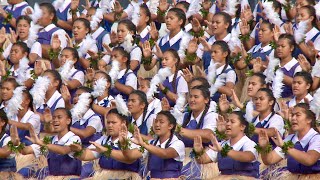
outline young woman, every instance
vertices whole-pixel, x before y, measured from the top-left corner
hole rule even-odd
[[[282,118],[282,117],[275,113],[274,108],[276,101],[271,90],[267,88],[261,88],[256,94],[253,100],[255,106],[255,110],[259,113],[258,116],[254,117],[252,121],[252,122],[255,126],[254,136],[251,139],[257,143],[258,141],[258,135],[262,130],[266,131],[269,137],[273,137],[276,135],[275,132],[279,132],[282,137],[283,135],[285,130],[284,129],[284,122]],[[275,144],[273,144],[273,148],[275,148]]]
[[[279,40],[277,41],[277,45],[276,52],[277,56],[280,60],[279,68],[283,71],[284,75],[283,82],[284,84],[283,91],[281,95],[282,98],[287,98],[292,96],[293,95],[292,90],[292,83],[294,75],[303,69],[300,66],[298,61],[293,57],[292,58],[292,53],[294,49],[295,45],[295,42],[293,36],[288,34],[283,34],[279,36]]]
[[[26,43],[22,42],[17,42],[13,44],[10,53],[10,61],[12,65],[12,67],[8,70],[10,71],[10,75],[16,78],[19,83],[19,84],[24,85],[29,88],[31,88],[33,84],[34,80],[31,77],[31,73],[32,69],[28,64],[28,59],[26,59],[28,56],[29,48],[28,48]]]
[[[131,116],[129,120],[130,123],[136,125],[139,129],[144,138],[148,135],[151,129],[155,115],[151,113],[148,113],[148,103],[147,98],[144,92],[138,90],[134,90],[129,96],[128,102],[127,104],[129,112],[130,112]]]
[[[208,39],[207,44],[211,45],[216,41],[222,41],[229,42],[230,38],[230,33],[232,28],[232,24],[230,15],[224,12],[218,12],[213,16],[212,23],[212,27],[210,27],[211,33],[213,36]],[[201,45],[200,44],[196,53],[198,58],[202,59],[204,68],[206,70],[209,66],[211,62],[211,58],[212,54],[210,51],[212,51],[212,48],[210,47],[204,51],[203,52],[204,48],[203,43]]]
[[[19,86],[15,79],[16,78],[10,77],[2,81],[1,86],[1,96],[2,102],[0,108],[3,108],[7,106],[8,101],[12,98],[13,94],[13,92],[15,89],[15,88]]]
[[[17,41],[21,41],[27,44],[30,49],[30,52],[28,56],[29,61],[29,65],[33,65],[34,63],[37,59],[42,57],[41,45],[38,41],[30,42],[31,41],[32,41],[30,37],[29,32],[32,31],[31,24],[31,18],[28,16],[23,15],[17,18],[16,22],[17,24],[16,34],[12,32],[12,36],[10,40],[13,41],[4,49],[3,56],[0,56],[0,59],[8,59],[13,42],[14,43]],[[4,45],[3,44],[5,41],[5,39],[1,39],[0,44]]]
[[[301,103],[306,103],[305,101],[306,99],[309,103],[313,98],[310,94],[310,89],[313,83],[313,81],[311,76],[309,73],[302,71],[301,72],[297,72],[294,76],[292,86],[293,93],[294,97],[286,103],[290,107],[294,107],[296,104]]]
[[[110,95],[115,96],[120,93],[125,100],[125,102],[128,98],[128,96],[133,90],[137,89],[137,78],[133,72],[130,68],[130,54],[122,47],[114,47],[112,51],[112,60],[115,60],[119,62],[120,66],[120,71],[118,75],[118,79],[115,83],[113,88],[110,89]]]
[[[36,149],[27,145],[22,151],[22,153],[27,154],[31,154],[35,153],[36,157],[40,155],[39,147],[45,147],[49,152],[47,157],[48,167],[48,179],[56,179],[75,178],[79,178],[81,171],[81,161],[74,158],[74,154],[69,146],[75,142],[81,143],[80,137],[76,135],[70,131],[70,128],[72,119],[70,111],[64,108],[57,108],[54,112],[51,118],[51,122],[53,126],[53,130],[58,134],[50,138],[50,143],[48,144],[42,140],[39,139],[33,129],[30,134],[30,136],[26,138],[34,144],[38,145]]]
[[[140,10],[139,15],[140,15],[138,24],[137,25],[137,31],[138,37],[140,42],[143,43],[147,41],[151,38],[152,38],[150,34],[150,27],[149,25],[151,21],[151,13],[147,5],[146,4],[142,4],[141,6],[140,4]]]
[[[248,52],[248,54],[250,54],[253,59],[260,57],[263,62],[264,65],[267,65],[267,61],[266,57],[270,55],[270,54],[275,52],[274,51],[272,48],[270,44],[273,40],[274,35],[273,28],[274,30],[274,25],[269,22],[264,20],[260,24],[259,30],[258,32],[259,44],[252,47]],[[252,68],[253,64],[253,62],[251,59],[250,64],[247,65],[245,61],[243,60],[247,57],[244,57],[237,61],[235,65],[237,69],[243,69],[248,66],[250,67],[248,68]]]
[[[169,101],[170,105],[172,108],[175,104],[177,97],[178,99],[178,94],[181,94],[186,95],[187,92],[188,94],[188,87],[187,83],[182,75],[183,74],[179,67],[180,62],[180,58],[176,50],[172,49],[169,49],[164,52],[162,61],[161,62],[163,68],[167,68],[166,67],[170,68],[172,75],[166,78],[166,79],[163,83],[159,85],[159,90],[161,91],[159,94],[159,99],[161,99],[165,96]]]
[[[228,44],[224,41],[215,41],[211,47],[212,53],[211,52],[212,63],[217,63],[216,68],[216,77],[215,82],[219,81],[223,81],[223,85],[219,87],[216,93],[212,95],[211,100],[215,101],[217,102],[221,95],[221,94],[225,94],[229,97],[233,96],[232,95],[232,91],[230,90],[234,89],[235,84],[237,80],[237,76],[235,72],[231,67],[229,64],[230,50]]]
[[[262,153],[262,159],[265,164],[269,165],[277,163],[286,158],[287,160],[287,170],[291,173],[279,173],[277,178],[284,179],[318,179],[320,170],[319,166],[319,160],[320,156],[319,151],[319,146],[320,138],[319,134],[316,130],[315,123],[315,115],[309,108],[308,104],[300,103],[293,108],[291,121],[292,129],[295,133],[288,136],[283,140],[280,134],[276,132],[276,134],[272,139],[277,146],[272,152],[266,153]],[[264,149],[269,143],[269,139],[265,131],[261,131],[259,135],[259,145]],[[292,147],[287,145],[293,143]]]
[[[177,178],[181,177],[181,170],[183,165],[183,161],[185,156],[185,147],[182,141],[178,139],[178,137],[174,135],[177,123],[173,115],[168,111],[162,111],[157,114],[157,118],[155,120],[153,124],[153,130],[157,136],[157,138],[152,140],[148,143],[145,143],[140,133],[140,131],[137,127],[135,128],[134,137],[135,138],[134,143],[143,147],[147,150],[148,154],[148,160],[147,167],[150,172],[150,177],[158,179]]]
[[[123,146],[126,138],[131,138],[132,135],[124,130],[126,132],[120,133],[121,129],[126,129],[126,125],[128,117],[119,113],[117,109],[112,109],[106,116],[105,120],[106,130],[108,135],[104,135],[99,139],[92,143],[92,145],[85,149],[83,149],[82,155],[76,158],[85,161],[91,161],[95,159],[99,159],[99,164],[102,170],[102,171],[96,171],[93,177],[95,179],[121,178],[122,179],[130,178],[133,179],[141,179],[138,173],[140,169],[140,159],[142,156],[141,152],[139,152],[139,146],[132,144],[127,147],[123,147],[121,151],[121,146]],[[80,151],[82,147],[78,145],[72,145],[73,151]],[[123,155],[126,154],[127,156]]]
[[[42,11],[42,15],[40,19],[38,20],[38,24],[43,27],[44,27],[44,29],[39,31],[38,36],[38,41],[41,45],[42,49],[42,57],[47,58],[49,58],[49,53],[48,53],[51,47],[52,38],[56,35],[57,35],[59,40],[61,44],[58,47],[63,48],[67,46],[67,42],[66,33],[63,29],[58,28],[54,23],[57,20],[56,11],[52,4],[50,3],[42,3],[41,2],[40,7]]]
[[[191,37],[186,33],[183,30],[186,20],[186,16],[184,12],[180,9],[178,8],[171,8],[168,12],[166,16],[166,21],[165,19],[166,26],[169,31],[170,32],[163,37],[159,39],[156,43],[161,51],[162,52],[164,52],[170,49],[177,51],[180,58],[184,57],[188,42],[190,41]],[[150,64],[144,64],[144,68],[147,70],[151,70],[157,63],[163,57],[158,53],[159,57],[153,56]],[[149,50],[145,51],[146,45],[145,43],[143,52],[144,54],[144,58],[151,58],[152,54],[152,50],[151,52],[152,47],[147,46]],[[153,51],[157,51],[155,46]],[[146,43],[149,45],[151,44]]]
[[[232,179],[237,178],[244,179],[255,179],[259,177],[259,167],[258,154],[256,148],[255,150],[256,143],[248,138],[245,134],[249,132],[248,131],[249,124],[244,117],[244,113],[237,111],[232,112],[225,121],[223,117],[221,117],[225,124],[223,128],[224,128],[228,139],[221,142],[219,142],[214,135],[210,135],[212,143],[209,150],[204,150],[201,137],[195,137],[194,149],[196,153],[197,157],[197,162],[203,164],[208,163],[213,161],[218,163],[218,167],[221,174],[214,179]],[[232,148],[226,151],[222,151],[222,147],[223,148],[228,146]]]
[[[89,51],[93,53],[97,53],[98,52],[98,48],[96,44],[97,43],[91,43],[92,39],[94,41],[91,36],[90,34],[91,32],[90,23],[91,22],[86,19],[82,18],[78,18],[73,22],[73,26],[72,30],[74,37],[74,46],[78,51],[81,56],[79,54],[79,60],[76,65],[76,68],[82,71],[90,67],[91,63],[88,59],[91,56],[87,53]],[[91,38],[91,41],[87,40]]]
[[[158,98],[154,97],[152,99],[147,102],[149,103],[148,105],[147,114],[156,114],[162,110],[161,103],[161,102]],[[139,81],[139,86],[138,90],[139,90],[145,93],[145,95],[148,91],[150,87],[150,81],[152,80],[145,78],[146,79],[140,78],[139,77],[138,83]]]

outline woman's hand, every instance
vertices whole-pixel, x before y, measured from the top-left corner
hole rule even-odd
[[[10,135],[12,143],[16,146],[18,146],[20,142],[20,137],[19,139],[18,131],[16,126],[12,125],[10,128]]]
[[[33,125],[29,131],[30,135],[31,136],[26,136],[25,138],[32,142],[34,144],[36,144],[40,146],[44,146],[45,145],[42,140],[41,141],[35,132]]]
[[[96,142],[90,141],[88,142],[90,143],[96,147],[95,151],[99,153],[102,153],[108,150],[107,148]]]
[[[122,124],[121,127],[119,134],[119,141],[122,145],[124,143],[127,138],[128,134],[128,132],[127,128],[125,124]]]
[[[146,58],[152,57],[152,52],[151,47],[149,41],[145,41],[143,44],[142,48],[143,56]]]
[[[220,111],[224,113],[227,112],[228,108],[229,110],[230,104],[228,100],[227,101],[227,96],[224,94],[222,94],[219,99],[219,107]]]
[[[262,70],[267,68],[265,65],[264,66],[260,57],[258,57],[252,62],[254,62],[253,65],[253,72],[256,73],[262,72],[264,71]]]
[[[200,50],[204,51],[211,51],[211,45],[207,42],[205,38],[201,37],[200,36],[199,40],[202,45],[203,45],[203,49]]]
[[[212,145],[209,145],[209,148],[217,152],[219,152],[223,149],[222,148],[220,144],[216,138],[212,133],[210,136],[210,137]]]
[[[281,34],[280,27],[276,25],[275,25],[273,29],[274,38],[275,42],[277,42],[279,38],[279,37]]]
[[[12,44],[16,43],[18,39],[18,36],[14,30],[13,31],[11,27],[10,29],[10,35],[9,39]]]
[[[271,138],[275,144],[279,147],[282,147],[284,143],[282,138],[280,134],[277,129],[274,128],[275,134],[275,135],[276,136],[272,137]]]
[[[51,46],[52,49],[54,50],[58,50],[61,46],[61,42],[58,35],[56,34],[55,34],[52,39]]]
[[[266,131],[265,130],[261,130],[259,134],[258,142],[260,147],[265,148],[268,146],[269,142],[269,138]]]
[[[163,53],[161,49],[157,43],[155,44],[156,50],[157,51],[153,52],[158,58],[163,58]]]
[[[82,146],[80,144],[72,143],[74,144],[70,144],[69,146],[72,152],[80,152],[82,150]]]
[[[115,1],[114,6],[114,12],[118,14],[122,12],[123,11],[123,7],[121,5],[118,1]]]
[[[194,139],[194,143],[193,147],[195,152],[198,153],[202,152],[204,148],[203,149],[202,140],[201,136],[196,136]]]
[[[248,24],[246,19],[241,19],[240,26],[240,31],[242,35],[248,35],[250,32],[250,28],[249,24]]]
[[[191,24],[192,22],[192,28],[193,32],[197,32],[196,33],[200,31],[201,29],[201,25],[198,19],[197,18],[193,18]]]
[[[70,102],[71,98],[71,95],[66,85],[62,85],[61,89],[60,89],[62,97],[63,98],[65,102]]]
[[[198,48],[197,40],[198,42],[197,38],[192,38],[194,39],[190,40],[187,48],[187,52],[188,54],[192,54],[196,53],[196,52]]]
[[[79,6],[79,0],[72,0],[71,2],[70,9],[73,11],[77,10],[77,9]]]
[[[182,70],[183,74],[182,75],[184,79],[185,79],[187,83],[190,83],[194,76],[188,68],[186,68]]]
[[[149,32],[152,39],[154,40],[158,39],[159,33],[154,22],[151,22],[150,27],[150,31]]]
[[[219,115],[218,114],[217,125],[217,130],[220,132],[225,132],[226,128],[226,122],[223,116]]]
[[[6,74],[5,61],[0,60],[0,76],[5,76]]]
[[[95,70],[91,68],[87,68],[86,73],[87,80],[90,82],[92,82],[95,74]]]
[[[35,61],[34,68],[34,72],[36,76],[40,76],[43,72],[42,63],[41,61]]]
[[[240,18],[241,20],[244,19],[247,21],[249,21],[253,20],[254,17],[251,9],[249,5],[246,5],[241,12]]]
[[[132,140],[130,141],[138,145],[143,146],[144,144],[143,138],[141,136],[139,128],[136,126],[135,125],[134,132],[134,138],[129,140]]]
[[[52,115],[50,110],[47,106],[44,111],[43,118],[44,116],[44,122],[47,123],[51,123],[53,119],[52,116]]]
[[[243,107],[243,105],[240,101],[233,88],[232,90],[232,94],[231,98],[234,105],[239,108],[242,109]]]
[[[168,5],[167,0],[160,0],[159,2],[159,6],[158,7],[161,12],[163,12],[167,11],[168,7],[169,9],[169,3]]]
[[[311,68],[312,68],[310,64],[306,58],[303,54],[299,54],[298,57],[298,59],[297,59],[299,63],[299,64],[301,67],[303,71],[310,72]]]

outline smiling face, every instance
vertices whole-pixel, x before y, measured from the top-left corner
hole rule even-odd
[[[59,109],[58,109],[54,111],[53,115],[53,119],[52,123],[54,131],[54,132],[58,133],[60,132],[67,131],[68,129],[68,127],[71,122],[71,118],[69,117],[68,116],[65,110]]]
[[[190,91],[188,100],[189,106],[192,111],[198,111],[196,112],[202,111],[204,110],[206,105],[209,101],[209,99],[204,97],[201,90],[197,89],[191,89],[191,91]]]
[[[125,124],[125,121],[122,121],[118,115],[114,113],[110,113],[106,116],[105,121],[106,129],[106,133],[110,136],[114,137],[115,138],[119,136],[119,133],[122,125]]]
[[[291,126],[292,130],[296,132],[298,131],[305,130],[303,129],[307,128],[311,127],[312,120],[307,117],[305,109],[300,107],[294,107],[292,111]]]
[[[175,126],[172,124],[170,124],[168,117],[162,114],[158,114],[156,118],[153,123],[153,129],[154,133],[158,136],[164,136],[170,133],[171,133],[171,129]]]
[[[244,132],[245,128],[245,126],[241,124],[241,122],[236,114],[232,113],[233,114],[230,114],[226,120],[226,132],[225,130],[226,135],[227,135],[232,138],[235,137],[237,137],[239,134]]]

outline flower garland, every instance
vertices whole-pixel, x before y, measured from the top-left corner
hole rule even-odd
[[[43,155],[47,154],[48,150],[48,149],[47,145],[50,144],[51,144],[51,140],[52,138],[48,136],[46,136],[43,138],[43,142],[45,145],[40,147],[40,151],[42,155]]]
[[[227,157],[227,155],[229,152],[229,151],[233,149],[230,145],[226,144],[222,147],[221,154],[222,157]]]
[[[272,146],[269,142],[267,146],[265,147],[267,148],[263,148],[258,144],[254,147],[257,151],[259,154],[267,154],[271,152],[272,150]]]

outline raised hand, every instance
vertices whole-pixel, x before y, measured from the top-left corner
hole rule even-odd
[[[162,12],[166,11],[169,7],[169,3],[168,5],[167,0],[160,0],[159,2],[159,6],[158,7],[161,12]]]
[[[194,138],[194,143],[193,147],[196,153],[199,153],[203,151],[203,149],[204,149],[202,144],[202,140],[201,135],[200,137],[199,135]]]
[[[207,76],[203,67],[201,68],[200,66],[196,66],[196,71],[198,75],[197,76],[201,77],[206,78],[206,76]]]
[[[18,38],[18,36],[16,32],[10,28],[10,35],[9,39],[12,44],[16,43]]]
[[[145,41],[143,44],[142,48],[143,56],[147,58],[151,57],[152,56],[152,52],[151,47],[149,41]]]
[[[260,57],[257,57],[253,64],[253,72],[256,73],[263,72],[263,69],[267,69],[266,68],[265,64],[264,66]]]
[[[121,5],[118,1],[115,1],[114,6],[114,12],[119,14],[120,13],[123,11],[123,7]]]
[[[80,144],[72,143],[74,144],[70,144],[69,146],[72,152],[78,152],[82,150],[82,146]]]
[[[50,110],[47,106],[44,111],[43,118],[44,116],[44,122],[47,123],[51,123],[53,119],[53,118]]]
[[[196,53],[196,52],[198,48],[197,40],[198,42],[197,38],[193,38],[191,41],[190,39],[187,49],[188,54],[192,54]]]
[[[92,82],[95,74],[95,70],[91,68],[87,68],[86,72],[86,76],[88,81]]]
[[[122,124],[121,127],[119,134],[119,141],[122,145],[124,142],[127,138],[128,132],[127,128],[125,124]]]
[[[109,46],[108,44],[104,43],[103,42],[103,46],[106,50],[106,51],[102,53],[106,55],[111,55],[112,51],[112,50]]]
[[[0,60],[0,76],[5,76],[6,74],[5,61]]]
[[[275,135],[276,136],[272,137],[271,138],[275,144],[279,147],[282,147],[284,143],[282,138],[279,132],[274,127]]]
[[[67,34],[65,34],[65,36],[67,40],[67,47],[74,47],[72,38]],[[58,49],[60,47],[59,45]]]
[[[278,113],[281,117],[285,119],[289,119],[290,114],[289,113],[289,108],[285,100],[281,100],[279,104],[280,106],[280,111]]]
[[[43,141],[40,140],[35,132],[33,125],[29,131],[30,135],[31,136],[27,136],[24,138],[26,138],[34,144],[38,144],[38,145],[42,146],[44,145]]]
[[[162,108],[162,110],[167,111],[171,110],[170,109],[170,105],[168,99],[164,97],[165,98],[162,98],[161,102]]]
[[[29,16],[30,15],[33,13],[31,8],[27,8],[26,11],[25,15]]]
[[[260,147],[265,148],[266,148],[269,143],[269,138],[266,131],[265,130],[261,130],[259,133],[259,135],[258,142]]]
[[[13,124],[10,128],[10,134],[11,140],[15,146],[19,145],[20,139],[18,133],[17,127],[14,125]]]
[[[207,42],[205,38],[201,37],[200,36],[199,40],[202,45],[203,45],[203,49],[200,50],[204,51],[210,51],[211,49],[211,45]]]
[[[194,18],[193,17],[191,24],[192,22],[192,30],[195,32],[199,32],[201,29],[201,25],[198,19]]]
[[[275,42],[277,42],[279,38],[279,37],[281,34],[280,27],[276,25],[275,25],[273,29],[274,38]]]
[[[155,44],[156,50],[157,51],[153,52],[158,58],[162,58],[163,57],[163,53],[158,44],[157,43]]]
[[[286,33],[293,35],[294,34],[293,29],[293,27],[292,23],[288,22],[290,23],[285,23],[283,26]]]
[[[218,114],[217,125],[217,130],[220,132],[225,132],[226,128],[226,122],[223,116],[219,115]]]
[[[71,2],[70,9],[74,11],[77,10],[78,6],[79,8],[79,2],[81,1],[77,0],[72,0]]]
[[[185,82],[189,82],[188,83],[192,81],[190,80],[192,80],[194,76],[188,68],[186,68],[182,70],[183,74],[182,73],[183,78],[187,81]]]
[[[253,17],[254,19],[253,14],[249,5],[246,5],[242,11],[241,12],[240,18],[241,20],[244,19],[247,21],[249,21],[253,19]]]
[[[222,94],[219,99],[219,105],[220,111],[224,113],[227,112],[228,108],[229,110],[230,105],[229,100],[228,102],[226,94]]]
[[[142,146],[144,142],[142,137],[141,136],[139,128],[136,126],[135,125],[134,132],[134,138],[132,139],[131,137],[130,141],[138,145]]]
[[[90,143],[96,147],[95,151],[99,153],[102,153],[108,150],[107,148],[96,142],[89,141],[89,143]]]
[[[60,89],[62,97],[63,98],[65,102],[70,102],[71,98],[70,92],[69,91],[66,85],[62,85],[61,89]]]
[[[242,35],[246,35],[250,33],[250,27],[246,19],[241,19],[240,26],[240,31]]]
[[[42,74],[43,73],[42,62],[40,61],[35,61],[34,70],[35,75],[38,76]]]
[[[61,42],[59,38],[58,34],[55,34],[52,39],[51,45],[52,49],[56,50],[60,48],[61,46]]]
[[[309,62],[303,54],[299,54],[298,57],[298,59],[297,59],[303,71],[309,72],[311,70],[311,66]]]
[[[118,37],[116,32],[112,31],[110,34],[110,38],[111,44],[117,44],[118,42]]]
[[[82,5],[83,8],[87,10],[89,10],[91,8],[91,4],[89,0],[85,0],[85,5]]]
[[[223,149],[222,148],[216,137],[212,134],[210,134],[210,137],[212,145],[209,145],[209,148],[217,152],[219,152]]]
[[[243,106],[235,92],[233,88],[232,91],[232,96],[231,97],[233,104],[239,108],[243,108]]]
[[[4,27],[2,27],[0,31],[0,44],[3,44],[6,40],[7,36],[6,38],[6,31]]]
[[[158,39],[159,33],[154,22],[151,22],[150,27],[150,31],[149,32],[152,39],[154,40]]]

